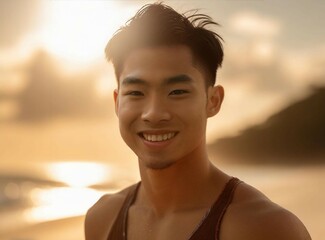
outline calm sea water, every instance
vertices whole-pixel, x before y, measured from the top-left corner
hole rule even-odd
[[[71,186],[65,182],[39,178],[34,178],[22,175],[0,175],[0,240],[19,239],[20,234],[28,235],[24,239],[34,240],[43,239],[51,239],[40,234],[45,227],[49,229],[55,229],[56,234],[62,233],[62,240],[69,240],[80,239],[83,235],[81,220],[70,220],[73,221],[79,221],[77,227],[70,228],[71,232],[70,238],[66,233],[67,224],[61,224],[59,223],[78,216],[82,217],[90,206],[95,203],[100,196],[107,192],[113,192],[129,184],[133,181],[137,181],[136,177],[123,180],[123,176],[136,174],[123,171],[120,179],[114,178],[107,179],[91,186]],[[323,186],[325,178],[325,166],[273,167],[252,166],[248,167],[230,165],[226,165],[221,168],[230,174],[237,177],[259,189],[264,193],[272,200],[288,209],[294,213],[304,222],[311,234],[314,240],[321,240],[325,234],[325,209],[323,205],[325,201],[325,190]]]

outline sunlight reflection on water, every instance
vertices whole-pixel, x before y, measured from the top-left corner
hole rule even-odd
[[[106,180],[110,180],[111,173],[111,169],[109,166],[97,163],[87,162],[59,162],[55,163],[49,164],[48,168],[49,176],[53,178],[58,181],[63,182],[72,187],[86,187],[94,184],[98,184],[103,182]]]
[[[55,234],[62,234],[56,239],[83,239],[66,237],[68,228],[75,234],[82,233],[82,222],[77,226],[72,224],[73,218],[69,226],[62,220],[72,217],[84,215],[89,207],[103,194],[115,192],[139,180],[135,169],[125,165],[121,166],[109,165],[98,165],[105,169],[109,169],[102,182],[83,183],[79,185],[64,183],[55,182],[60,178],[51,174],[51,182],[46,178],[34,178],[18,176],[0,175],[0,239],[24,239],[16,236],[25,236],[24,228],[36,235],[42,233],[44,226],[36,223],[48,223],[49,228],[43,231],[46,235],[52,228]],[[322,239],[325,233],[323,228],[324,218],[323,203],[325,199],[325,194],[321,190],[325,172],[325,166],[292,166],[288,167],[270,166],[229,166],[222,166],[225,171],[258,188],[272,200],[296,214],[304,223],[314,239]],[[72,176],[71,171],[81,173],[81,176],[92,178],[88,173],[83,175],[86,171],[96,175],[96,170],[85,169],[85,165],[77,162],[73,164],[59,164],[54,166],[67,166],[68,170],[61,170],[60,174]],[[50,239],[47,237],[30,237],[30,239]]]
[[[89,162],[66,161],[62,162],[58,162],[47,165],[46,170],[50,178],[68,185],[63,187],[55,187],[46,189],[36,188],[31,192],[30,197],[35,207],[28,209],[24,211],[24,216],[27,221],[31,223],[35,223],[48,221],[71,217],[84,215],[89,207],[93,205],[103,194],[116,191],[116,189],[107,189],[105,192],[93,189],[91,186],[98,185],[113,181],[111,172],[112,170],[110,166],[97,163]]]
[[[26,220],[30,223],[35,223],[54,220],[70,217],[82,215],[86,212],[88,208],[98,200],[100,196],[104,194],[103,192],[88,188],[70,187],[56,187],[58,188],[44,189],[34,189],[31,194],[31,198],[36,207],[30,209],[24,210],[24,216]]]
[[[7,232],[15,231],[29,225],[85,215],[87,211],[102,195],[115,192],[136,181],[137,176],[132,174],[133,170],[127,167],[81,161],[60,161],[44,165],[42,175],[38,176],[35,174],[27,172],[0,176],[0,209],[1,213],[0,224],[0,237]]]

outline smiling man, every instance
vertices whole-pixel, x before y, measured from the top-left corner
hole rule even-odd
[[[87,213],[85,224],[86,240],[144,240],[148,239],[159,240],[208,240],[212,239],[231,240],[309,240],[310,236],[302,223],[291,213],[272,202],[256,189],[221,171],[209,161],[206,149],[206,131],[207,119],[214,116],[219,112],[224,96],[223,87],[215,84],[217,68],[221,66],[223,53],[220,36],[205,27],[216,25],[208,16],[196,13],[187,17],[176,12],[171,8],[162,4],[151,4],[144,7],[123,27],[117,32],[109,42],[106,49],[107,59],[112,61],[115,69],[118,87],[114,92],[115,105],[122,138],[137,156],[142,181],[115,194],[103,196]]]

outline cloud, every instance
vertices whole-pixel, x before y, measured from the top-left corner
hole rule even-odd
[[[302,86],[307,84],[312,85],[325,85],[325,73],[324,69],[325,61],[325,45],[322,46],[313,46],[306,50],[286,50],[284,56],[283,63],[286,67],[286,70],[291,77],[291,78],[287,80],[291,80],[291,84],[294,85]]]
[[[311,86],[325,86],[325,73],[324,69],[325,61],[325,45],[311,45],[307,48],[289,48],[281,44],[278,38],[281,27],[271,20],[262,21],[262,17],[260,20],[260,29],[256,31],[248,27],[242,30],[234,29],[229,35],[225,45],[225,60],[222,68],[218,74],[218,82],[224,86],[226,91],[226,97],[219,117],[214,118],[210,120],[211,138],[223,135],[235,134],[242,129],[264,121],[275,112],[280,110],[292,103],[307,96],[312,90]]]
[[[281,47],[278,42],[277,36],[280,34],[282,26],[275,18],[266,17],[254,12],[241,11],[231,16],[229,20],[230,24],[229,28],[230,32],[225,48],[225,59],[224,68],[221,75],[228,81],[236,83],[236,85],[252,91],[273,91],[283,87],[284,80],[287,76],[282,64]]]
[[[0,118],[0,120],[14,120],[9,117],[19,120],[32,121],[49,120],[53,118],[63,117],[66,118],[86,118],[90,119],[103,118],[113,116],[113,106],[111,106],[110,95],[104,94],[99,95],[98,90],[98,79],[100,75],[94,68],[81,70],[77,72],[69,73],[62,71],[61,66],[57,59],[45,52],[39,49],[24,66],[7,73],[8,76],[18,74],[16,85],[7,84],[5,88],[0,88],[0,112],[6,112],[7,118]]]
[[[281,23],[280,21],[273,17],[266,17],[254,12],[245,12],[241,11],[231,16],[230,21],[230,31],[229,38],[225,47],[225,60],[224,67],[222,71],[222,77],[231,84],[233,88],[237,87],[248,90],[253,93],[269,94],[275,96],[286,95],[289,100],[292,94],[301,93],[306,90],[309,86],[314,84],[319,85],[325,84],[324,79],[325,78],[323,68],[325,60],[325,45],[310,45],[306,48],[288,47],[281,42],[288,32]]]
[[[21,1],[19,0],[11,0],[9,1],[0,1],[0,48],[4,48],[9,47],[14,45],[27,33],[36,25],[37,25],[41,3],[40,0]]]
[[[279,35],[278,34],[280,31],[280,26],[279,22],[272,18],[268,18],[257,14],[258,13],[248,12],[239,12],[231,17],[230,21],[230,25],[233,31],[237,33],[244,34],[246,34],[258,36],[267,36],[267,37]]]

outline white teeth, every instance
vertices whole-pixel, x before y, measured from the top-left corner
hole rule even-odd
[[[168,140],[174,137],[175,135],[175,133],[161,134],[157,135],[151,134],[147,134],[143,133],[143,137],[148,141],[155,142],[159,142]]]

